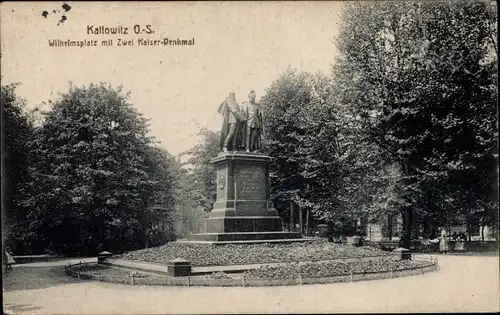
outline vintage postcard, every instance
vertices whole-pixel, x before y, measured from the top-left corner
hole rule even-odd
[[[2,2],[0,8],[2,135],[2,244],[3,312],[9,314],[356,313],[498,312],[500,308],[498,181],[498,30],[496,1],[342,1]]]

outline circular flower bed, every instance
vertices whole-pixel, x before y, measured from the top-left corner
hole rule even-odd
[[[69,265],[64,269],[67,275],[84,279],[135,285],[213,286],[260,286],[293,285],[345,282],[384,279],[413,275],[418,275],[438,269],[437,261],[406,260],[402,261],[394,257],[379,257],[366,259],[354,259],[348,262],[344,261],[323,261],[275,264],[263,266],[257,269],[248,270],[242,273],[234,273],[228,274],[220,271],[207,275],[192,275],[188,277],[173,277],[127,270],[90,263],[78,265]]]
[[[195,266],[218,265],[247,264],[275,262],[307,261],[318,260],[330,260],[342,258],[361,257],[388,255],[388,253],[376,248],[370,247],[356,247],[351,245],[330,243],[325,241],[317,241],[313,242],[284,244],[268,243],[261,244],[215,245],[187,244],[175,243],[171,243],[158,247],[134,251],[114,256],[116,258],[161,263],[165,263],[176,258],[182,258],[188,260]]]

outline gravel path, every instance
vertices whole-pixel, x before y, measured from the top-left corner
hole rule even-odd
[[[185,287],[166,287],[130,286],[106,283],[80,281],[63,276],[61,266],[30,268],[14,268],[4,279],[4,310],[9,313],[20,314],[120,314],[199,313],[289,313],[305,312],[309,313],[408,312],[439,312],[500,311],[500,292],[499,255],[463,256],[444,255],[439,257],[440,271],[418,276],[386,280],[320,285],[312,285],[285,287],[250,288],[234,287],[225,288]]]

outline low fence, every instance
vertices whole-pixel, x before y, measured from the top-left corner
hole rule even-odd
[[[416,258],[412,258],[417,261],[423,261],[422,265],[400,269],[371,272],[353,273],[337,275],[323,276],[315,276],[298,274],[285,278],[280,278],[258,279],[246,278],[243,273],[240,277],[228,279],[212,279],[200,276],[172,277],[153,275],[142,275],[136,272],[132,272],[123,270],[116,272],[109,272],[115,267],[106,267],[109,269],[103,269],[103,273],[92,274],[88,272],[88,269],[99,265],[95,263],[82,263],[66,266],[65,273],[70,276],[80,279],[135,285],[187,286],[238,286],[249,287],[318,284],[388,279],[415,275],[419,275],[438,270],[438,260],[432,257],[426,258]]]
[[[455,241],[453,240],[448,242],[449,252],[478,252],[499,251],[499,242],[495,241]],[[420,240],[414,240],[410,242],[411,252],[424,253],[435,253],[439,252],[439,243],[425,243]],[[380,248],[384,250],[392,250],[399,247],[399,240],[382,240],[377,242],[371,241],[365,242],[365,245],[376,247]]]

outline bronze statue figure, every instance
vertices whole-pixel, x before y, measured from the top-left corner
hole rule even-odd
[[[247,152],[255,152],[261,150],[261,136],[263,125],[263,121],[261,108],[259,104],[255,102],[256,94],[254,90],[251,90],[248,96],[250,101],[243,102],[242,106],[245,113],[246,119],[246,125],[244,130],[245,140],[245,148]]]
[[[242,132],[243,128],[246,118],[243,114],[235,98],[235,93],[231,92],[226,100],[219,106],[218,111],[223,117],[223,122],[220,141],[220,147],[223,152],[234,151],[240,150],[242,145]]]

